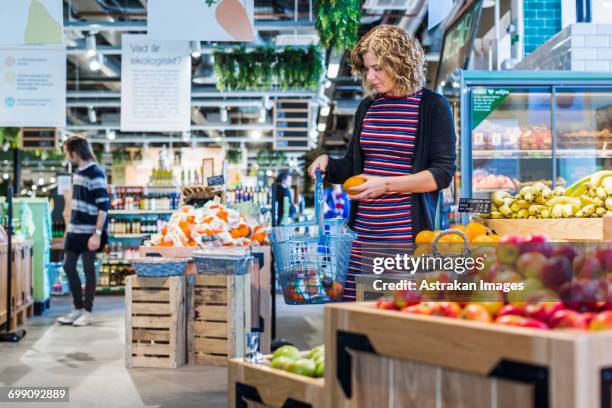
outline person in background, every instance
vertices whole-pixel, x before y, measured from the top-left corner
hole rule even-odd
[[[335,184],[330,188],[325,189],[325,201],[326,205],[325,218],[348,218],[349,214],[349,210],[350,206],[348,197],[346,193],[339,184]]]
[[[455,150],[456,138],[450,105],[444,97],[425,87],[425,55],[419,42],[399,26],[379,25],[370,30],[352,50],[351,58],[353,74],[361,78],[366,95],[357,109],[353,133],[344,158],[333,159],[324,154],[316,159],[308,170],[313,179],[317,169],[324,173],[327,180],[333,183],[343,183],[351,176],[358,176],[366,181],[362,184],[352,188],[350,216],[348,224],[358,234],[353,244],[344,294],[344,300],[355,300],[355,275],[371,269],[370,261],[373,253],[381,248],[409,251],[417,233],[426,229],[433,230],[440,192],[450,185],[455,171]]]
[[[290,189],[292,178],[288,173],[284,172],[279,174],[276,180],[276,196],[277,214],[276,225],[281,225],[286,223],[287,218],[292,218],[295,214],[295,207],[292,203],[292,197]]]
[[[77,170],[73,177],[73,183],[70,221],[66,231],[64,247],[65,257],[63,266],[68,279],[71,292],[73,297],[74,309],[67,315],[60,317],[57,321],[62,324],[78,326],[85,326],[91,324],[93,319],[92,312],[97,282],[95,268],[96,253],[104,247],[108,239],[107,232],[107,216],[109,208],[109,200],[106,177],[104,171],[97,163],[87,140],[80,136],[72,136],[64,142],[64,152],[67,159]],[[81,282],[77,270],[77,259],[81,257],[86,281],[84,298],[81,287]]]

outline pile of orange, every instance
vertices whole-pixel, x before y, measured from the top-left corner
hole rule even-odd
[[[487,228],[482,224],[475,222],[471,222],[464,226],[459,224],[452,225],[449,229],[462,231],[468,238],[470,243],[475,244],[490,243],[499,242],[499,237],[494,234],[488,234]],[[431,245],[435,239],[442,231],[437,230],[433,231],[429,230],[422,230],[416,235],[415,240],[417,248],[413,255],[417,256],[431,252]],[[438,246],[441,251],[452,253],[460,253],[463,249],[463,238],[458,234],[449,234],[441,237],[438,241]]]

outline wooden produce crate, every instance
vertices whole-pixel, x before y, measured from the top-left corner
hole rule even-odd
[[[271,292],[272,261],[271,256],[271,248],[268,244],[262,246],[256,246],[252,248],[253,255],[262,260],[261,267],[256,270],[251,270],[251,302],[252,306],[251,321],[253,331],[262,332],[261,352],[269,354],[272,340],[271,333],[272,322],[271,303],[273,294]],[[193,257],[194,247],[154,247],[140,246],[139,251],[141,256],[152,253],[167,257],[174,257],[189,258]],[[195,264],[191,262],[187,264],[185,275],[196,275]]]
[[[186,327],[187,323],[187,281],[185,276],[178,276],[159,278],[141,277],[133,275],[126,278],[125,296],[126,314],[126,364],[128,368],[137,367],[149,367],[176,368],[185,364],[187,355]]]
[[[544,331],[438,317],[424,316],[375,309],[374,303],[361,303],[325,305],[325,330],[327,407],[367,407],[382,406],[432,408],[436,407],[503,408],[607,408],[611,407],[612,382],[612,332],[558,331]]]
[[[189,320],[189,361],[198,364],[205,364],[225,366],[229,358],[240,357],[244,355],[246,333],[250,332],[251,324],[251,297],[250,274],[243,275],[196,275],[193,298],[193,314]]]
[[[240,359],[233,359],[229,361],[228,374],[228,408],[248,407],[248,403],[256,403],[275,408],[288,407],[303,407],[320,408],[327,407],[324,403],[324,380],[320,378],[312,378],[272,368],[267,365],[247,363]],[[266,356],[268,360],[272,356]]]
[[[571,218],[549,219],[485,219],[477,218],[476,221],[480,222],[489,228],[495,231],[499,236],[514,235],[518,235],[525,236],[533,234],[546,234],[552,241],[612,241],[612,216],[598,218]]]

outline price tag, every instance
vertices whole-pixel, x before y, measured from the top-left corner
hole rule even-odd
[[[223,175],[218,175],[220,176],[215,176],[209,177],[207,178],[207,182],[208,186],[222,185],[225,184]]]
[[[480,199],[464,198],[460,198],[459,206],[458,210],[459,212],[481,214],[489,214],[491,211],[491,206],[492,204],[490,199]]]

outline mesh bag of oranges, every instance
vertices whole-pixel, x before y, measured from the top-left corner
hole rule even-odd
[[[167,225],[157,234],[152,235],[149,245],[154,246],[177,247],[209,247],[228,246],[237,247],[255,245],[262,245],[267,242],[267,234],[264,227],[248,220],[237,211],[228,208],[216,201],[210,201],[200,208],[196,208],[192,206],[183,206],[172,215]]]

